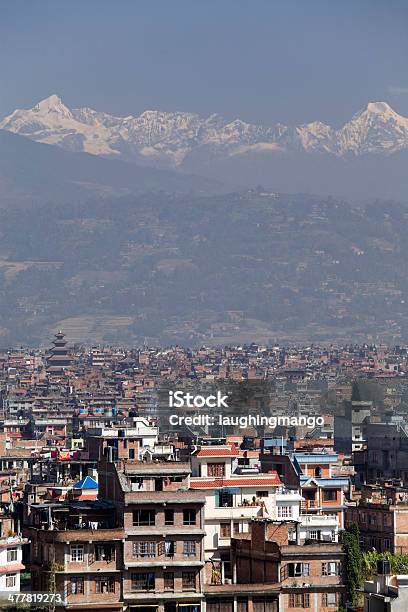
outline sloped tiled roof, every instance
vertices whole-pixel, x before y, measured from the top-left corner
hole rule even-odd
[[[207,489],[229,487],[248,487],[255,486],[259,487],[266,486],[281,486],[282,483],[277,473],[273,473],[265,476],[241,477],[229,478],[230,479],[220,478],[211,479],[207,480],[202,478],[198,479],[190,479],[190,487],[193,489]]]

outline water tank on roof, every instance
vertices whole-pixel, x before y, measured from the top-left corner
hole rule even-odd
[[[377,561],[377,574],[380,575],[387,575],[391,574],[391,565],[389,560],[382,559]]]

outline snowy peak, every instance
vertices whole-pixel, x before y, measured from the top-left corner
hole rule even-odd
[[[366,112],[376,114],[391,114],[396,115],[395,111],[385,102],[369,102],[366,108]]]
[[[337,138],[340,153],[344,153],[351,152],[357,155],[367,153],[395,152],[408,147],[408,118],[402,116],[397,113],[385,102],[370,102],[365,109],[357,114],[337,132]]]
[[[35,105],[31,112],[36,113],[42,116],[47,115],[53,113],[60,115],[67,118],[72,118],[71,112],[69,108],[65,105],[60,97],[54,94],[46,98]]]
[[[203,163],[253,152],[275,153],[280,152],[293,153],[298,152],[327,154],[336,156],[393,153],[408,147],[408,119],[398,114],[385,102],[370,102],[339,130],[318,120],[295,127],[279,124],[268,126],[248,123],[238,118],[230,121],[215,113],[206,117],[190,112],[167,112],[159,110],[146,110],[138,116],[119,117],[87,107],[72,109],[66,106],[58,95],[53,94],[27,110],[17,110],[0,122],[0,129],[8,130],[30,138],[36,141],[60,146],[71,151],[83,151],[94,154],[163,166],[180,166],[192,160],[198,160]]]
[[[406,123],[408,119],[404,117],[395,112],[387,103],[383,102],[368,102],[367,107],[354,115],[351,121],[362,119],[380,122],[385,122],[391,119],[399,123]]]
[[[39,102],[33,109],[38,112],[48,112],[51,110],[59,110],[59,108],[67,108],[63,103],[61,98],[55,94],[53,94]]]

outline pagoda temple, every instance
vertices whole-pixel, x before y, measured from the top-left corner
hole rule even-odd
[[[54,374],[62,374],[65,368],[69,367],[72,361],[68,351],[67,344],[64,333],[62,331],[58,331],[53,342],[53,346],[50,351],[47,357],[47,372]]]

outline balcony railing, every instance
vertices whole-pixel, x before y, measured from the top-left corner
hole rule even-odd
[[[240,505],[242,506],[223,507],[208,509],[207,513],[209,518],[216,519],[224,519],[224,520],[244,518],[248,519],[256,517],[261,515],[262,506],[258,505],[246,505],[248,506]]]
[[[238,503],[236,507],[252,507],[259,506],[263,507],[265,504],[262,500],[258,500],[254,501],[253,500],[247,501],[248,500],[243,500],[243,501]]]
[[[331,523],[337,524],[338,520],[337,515],[333,514],[310,514],[302,513],[301,521],[303,525],[314,524],[318,524],[326,522]]]
[[[304,511],[317,509],[321,507],[317,501],[313,500],[305,500],[301,502],[301,512],[304,513]]]

